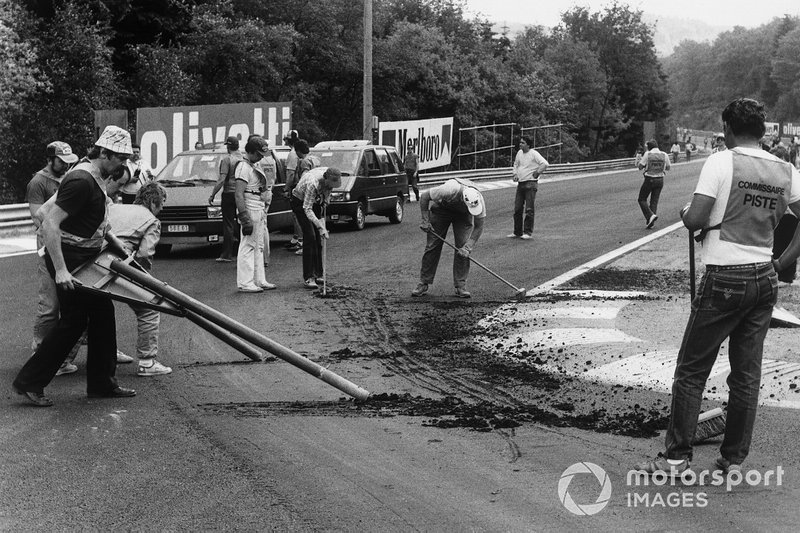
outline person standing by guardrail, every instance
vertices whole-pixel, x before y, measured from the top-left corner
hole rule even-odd
[[[236,187],[234,175],[234,169],[243,156],[239,150],[239,138],[234,136],[229,136],[224,143],[227,148],[228,154],[221,159],[220,163],[218,180],[214,187],[208,200],[209,205],[213,204],[217,192],[222,188],[221,211],[223,222],[223,249],[221,254],[215,261],[220,262],[233,262],[233,255],[236,251],[236,245],[239,230],[236,218],[236,206],[235,193]]]
[[[419,157],[415,152],[413,146],[408,146],[403,163],[405,172],[407,176],[408,185],[414,192],[417,203],[420,198],[420,194],[418,186],[419,170]]]
[[[639,169],[643,169],[644,180],[641,186],[637,200],[645,219],[646,229],[651,229],[658,218],[657,212],[660,195],[663,187],[666,170],[670,169],[669,155],[659,150],[656,139],[649,139],[646,144],[647,150],[638,165]]]
[[[36,215],[41,206],[56,194],[63,178],[71,166],[78,161],[78,156],[73,153],[69,144],[56,140],[46,147],[47,165],[35,174],[27,186],[26,195],[32,220],[37,230],[37,250],[41,250],[44,245],[40,219]],[[43,254],[37,259],[37,277],[39,282],[37,307],[33,330],[33,338],[31,348],[35,352],[42,340],[58,321],[59,308],[55,282],[48,272]],[[76,343],[68,356],[55,375],[74,373],[78,368],[73,362],[80,344]]]
[[[513,181],[518,183],[516,190],[514,207],[513,222],[514,226],[513,233],[508,235],[509,238],[531,239],[534,226],[535,209],[534,207],[539,177],[548,168],[549,164],[545,158],[537,151],[531,147],[530,138],[522,136],[519,143],[520,148],[516,155],[513,165]]]

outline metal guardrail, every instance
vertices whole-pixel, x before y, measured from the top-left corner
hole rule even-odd
[[[420,183],[426,185],[436,185],[452,178],[461,178],[476,181],[486,181],[506,179],[511,179],[513,175],[511,167],[494,169],[474,169],[421,174]],[[0,205],[0,230],[3,234],[16,233],[33,233],[34,225],[30,218],[29,207],[27,203],[18,204]],[[617,169],[634,168],[635,158],[629,158],[597,162],[557,164],[550,165],[544,175],[584,172],[593,172]]]

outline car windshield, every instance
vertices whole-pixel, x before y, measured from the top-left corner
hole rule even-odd
[[[318,150],[312,149],[311,154],[320,159],[320,166],[327,167],[334,167],[339,169],[343,175],[356,175],[357,165],[359,161],[360,150],[328,150],[322,149]]]
[[[200,184],[216,183],[219,176],[220,154],[200,154],[194,153],[178,155],[158,174],[157,181],[166,186],[194,186]]]

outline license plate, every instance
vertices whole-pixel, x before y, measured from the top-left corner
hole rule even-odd
[[[328,217],[332,220],[337,220],[339,219],[339,215],[337,214],[332,214]]]
[[[188,232],[189,230],[189,226],[187,225],[168,225],[167,228],[167,232]]]
[[[208,238],[208,242],[218,242],[219,240],[219,236],[217,235],[209,235]]]

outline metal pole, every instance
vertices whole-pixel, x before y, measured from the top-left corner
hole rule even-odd
[[[157,279],[143,273],[119,260],[113,260],[110,269],[134,281],[209,321],[253,344],[260,347],[295,366],[345,393],[359,400],[365,400],[369,397],[370,393],[364,389],[302,356],[248,327]]]
[[[372,119],[373,113],[372,90],[372,68],[373,64],[372,57],[372,0],[364,0],[364,19],[363,24],[364,28],[363,75],[363,139],[372,141]]]
[[[694,299],[696,287],[695,253],[694,236],[694,232],[690,230],[689,233],[689,265],[690,287],[690,301]]]

